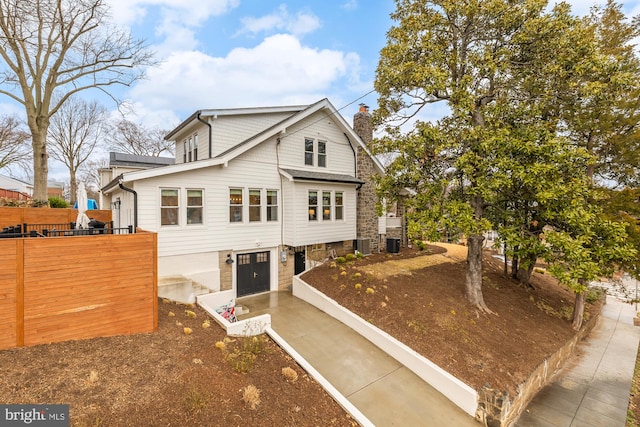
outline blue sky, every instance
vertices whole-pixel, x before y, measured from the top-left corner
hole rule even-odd
[[[172,127],[198,109],[276,105],[308,104],[327,97],[349,122],[362,101],[375,110],[377,96],[372,92],[379,51],[386,44],[386,33],[392,24],[389,14],[396,8],[393,0],[166,0],[104,0],[110,5],[112,17],[117,24],[130,28],[135,37],[144,38],[156,52],[160,65],[147,70],[147,77],[130,88],[119,88],[114,95],[130,104],[137,115],[129,118],[149,126]],[[584,14],[595,1],[571,0],[575,14]],[[626,14],[640,14],[640,0],[622,1]],[[50,177],[66,180],[66,172],[52,161]],[[444,106],[436,105],[426,112],[425,119],[442,117]],[[86,98],[99,97],[110,109],[116,106],[96,90],[84,94]],[[0,112],[9,112],[15,108],[0,103]],[[604,4],[606,0],[597,0],[597,4]]]

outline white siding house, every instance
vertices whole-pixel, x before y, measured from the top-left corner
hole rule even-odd
[[[364,143],[327,99],[306,106],[199,110],[166,136],[176,144],[176,164],[149,169],[122,173],[103,186],[102,191],[109,200],[119,199],[119,215],[138,227],[158,233],[158,274],[160,278],[182,277],[216,292],[226,292],[232,297],[279,289],[291,285],[292,277],[330,254],[353,251],[353,241],[359,237],[357,205],[360,189],[366,182],[358,174],[357,153],[365,152],[375,166],[375,173],[383,173],[382,165],[369,154]]]

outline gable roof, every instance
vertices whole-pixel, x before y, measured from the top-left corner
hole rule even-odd
[[[219,110],[199,110],[182,123],[164,139],[171,137],[191,122],[199,120],[199,115],[206,111],[210,114],[248,114],[267,113],[288,111],[293,112],[290,116],[262,131],[250,137],[212,158],[139,171],[124,173],[123,181],[132,181],[205,168],[218,165],[224,165],[263,142],[279,134],[285,134],[287,129],[292,126],[317,112],[324,110],[336,120],[354,149],[361,148],[372,158],[378,173],[384,174],[384,169],[381,163],[370,152],[362,140],[328,100],[325,98],[305,107],[300,106],[280,107],[264,107],[240,109]]]

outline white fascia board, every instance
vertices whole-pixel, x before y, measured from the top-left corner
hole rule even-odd
[[[128,182],[168,175],[200,169],[225,164],[225,160],[223,159],[212,158],[193,162],[183,163],[167,166],[160,167],[127,173],[123,174],[123,181]]]

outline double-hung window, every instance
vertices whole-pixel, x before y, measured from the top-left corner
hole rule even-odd
[[[335,219],[338,220],[343,220],[344,218],[344,203],[343,192],[335,192]]]
[[[313,139],[305,138],[305,146],[304,144],[305,150],[304,154],[305,160],[305,165],[313,166],[314,164],[314,141]]]
[[[316,191],[309,191],[308,196],[308,217],[309,221],[317,221],[318,219],[317,211],[318,207],[318,192]]]
[[[198,135],[196,132],[193,137],[193,161],[197,161],[198,159]]]
[[[203,224],[203,190],[199,189],[187,189],[187,224]]]
[[[166,226],[175,225],[179,224],[179,189],[161,189],[161,225]]]
[[[278,190],[267,190],[267,221],[278,221]]]
[[[249,189],[249,222],[261,222],[261,189]]]
[[[242,222],[243,204],[243,190],[240,188],[231,188],[229,194],[229,202],[230,210],[229,208],[230,216],[230,222]]]
[[[326,159],[327,155],[326,150],[326,142],[324,141],[318,141],[318,148],[317,163],[318,167],[326,167]]]
[[[322,201],[323,217],[323,221],[327,221],[331,220],[331,192],[326,191],[322,193]]]

